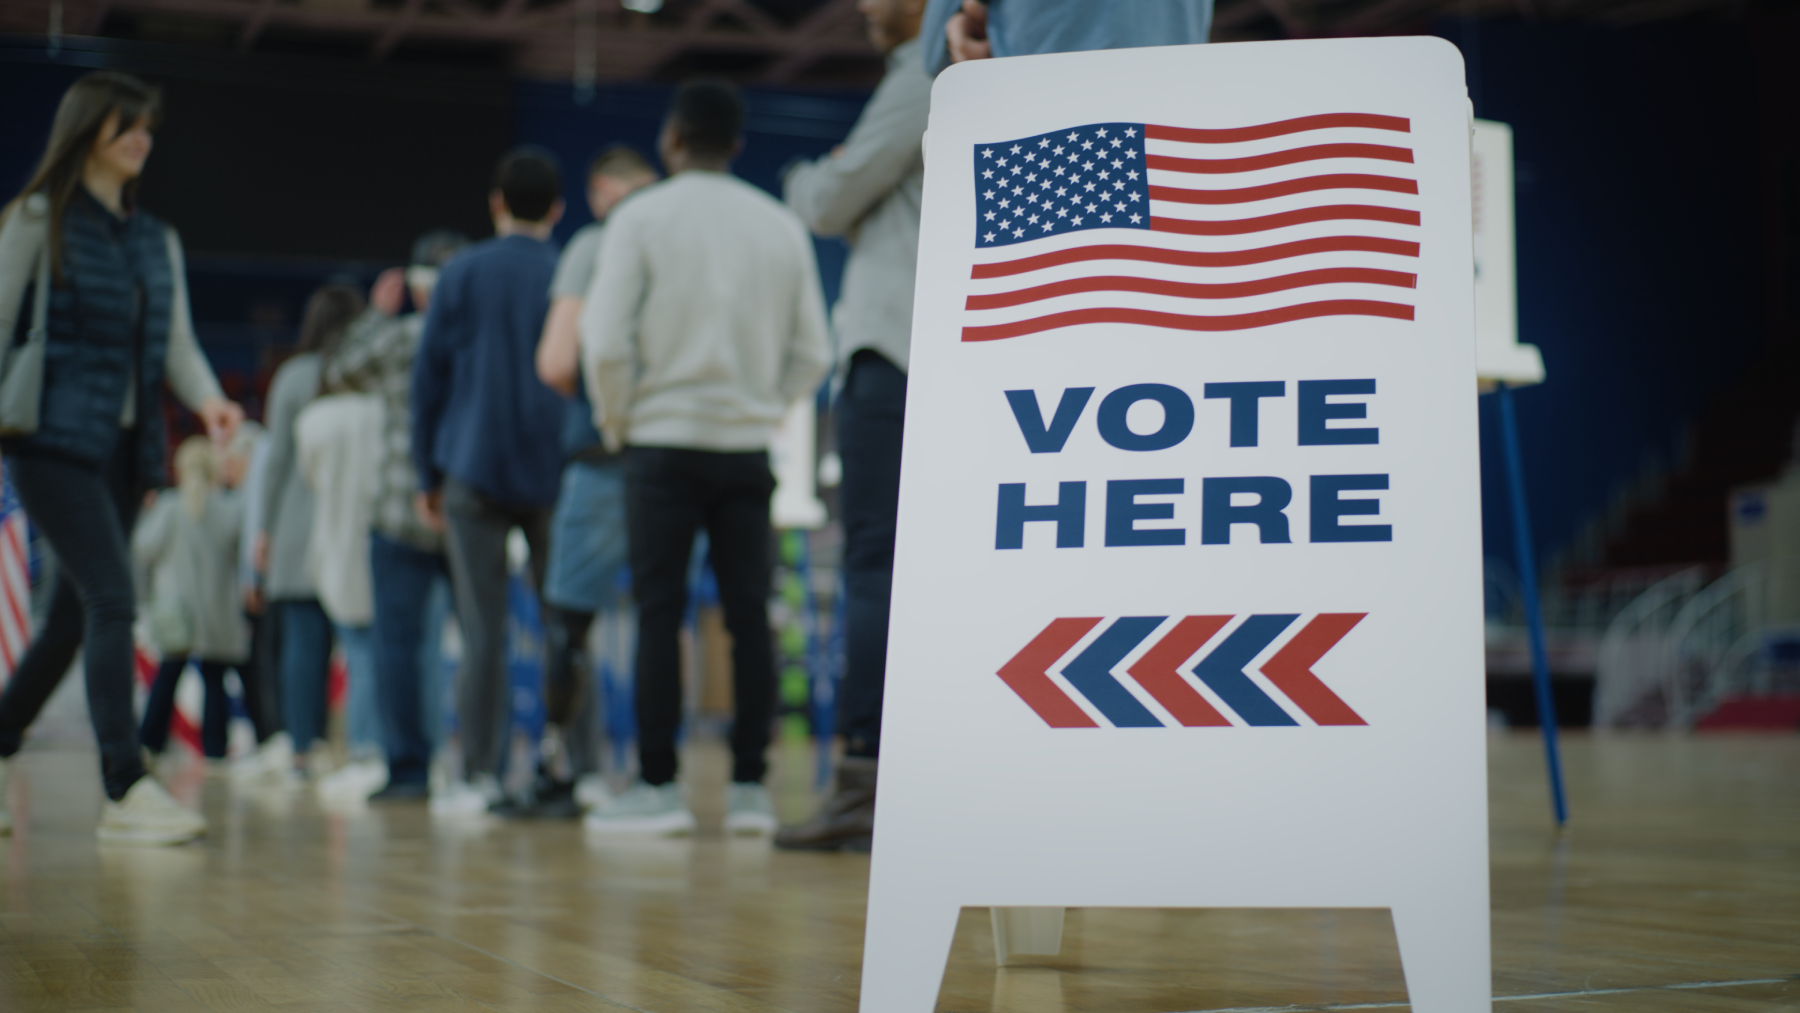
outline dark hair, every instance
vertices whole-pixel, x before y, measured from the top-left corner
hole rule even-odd
[[[740,135],[745,111],[744,104],[736,87],[727,81],[717,78],[701,78],[684,82],[677,91],[670,108],[669,119],[688,150],[700,158],[711,160],[727,160],[734,154]]]
[[[364,300],[356,288],[348,284],[335,283],[322,286],[309,297],[304,311],[296,353],[316,352],[328,360],[348,326],[365,310]]]
[[[616,179],[629,179],[656,175],[656,171],[645,156],[636,149],[628,145],[619,144],[608,147],[590,161],[587,175],[590,180],[597,176],[604,176]]]
[[[135,76],[109,70],[84,74],[67,89],[58,106],[43,156],[23,190],[6,207],[9,215],[26,196],[42,192],[49,201],[49,247],[56,278],[61,279],[62,226],[65,208],[78,187],[86,161],[110,115],[118,114],[117,132],[122,132],[144,120],[152,130],[160,123],[162,109],[160,92]],[[126,209],[135,208],[137,179],[126,181],[121,195]]]
[[[533,146],[526,146],[510,150],[501,160],[496,169],[493,188],[501,194],[508,212],[522,222],[539,222],[546,218],[561,194],[560,172],[555,158],[549,151]]]
[[[414,243],[410,262],[411,266],[442,267],[456,253],[469,244],[470,240],[462,233],[449,229],[437,229],[421,235]]]

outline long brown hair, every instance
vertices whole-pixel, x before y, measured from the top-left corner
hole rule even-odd
[[[79,187],[86,161],[110,115],[117,113],[117,131],[121,133],[143,120],[153,130],[160,121],[162,111],[160,90],[131,75],[107,70],[85,74],[71,85],[59,103],[44,154],[26,186],[7,206],[4,214],[11,214],[26,196],[42,192],[50,202],[49,239],[51,257],[57,278],[61,279],[64,210]],[[127,209],[135,207],[137,179],[126,181],[121,196]]]
[[[328,283],[314,292],[306,303],[296,353],[318,353],[321,364],[321,381],[317,393],[326,393],[323,376],[346,330],[365,310],[365,302],[357,289],[347,284]]]

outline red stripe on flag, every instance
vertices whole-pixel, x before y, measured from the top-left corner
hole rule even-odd
[[[1187,727],[1228,726],[1232,723],[1185,681],[1176,669],[1190,658],[1230,620],[1231,616],[1190,616],[1182,619],[1175,627],[1127,670],[1178,722]]]
[[[1320,726],[1359,726],[1367,723],[1311,672],[1311,666],[1341,640],[1367,614],[1319,614],[1260,669],[1272,682]]]
[[[1251,218],[1203,221],[1157,217],[1151,219],[1152,230],[1189,235],[1214,236],[1239,235],[1322,221],[1341,220],[1381,221],[1407,225],[1420,225],[1420,212],[1384,207],[1360,205],[1332,205],[1304,209]]]
[[[1373,114],[1342,113],[1313,115],[1247,127],[1219,129],[1185,128],[1145,125],[1145,139],[1197,143],[1232,143],[1256,140],[1313,130],[1346,127],[1410,132],[1410,122],[1406,118]]]
[[[1154,185],[1148,187],[1151,199],[1187,204],[1216,205],[1245,203],[1302,193],[1334,189],[1363,189],[1417,195],[1418,188],[1415,180],[1368,174],[1326,174],[1258,186],[1234,189],[1206,190]]]
[[[966,310],[982,310],[1009,307],[1061,296],[1088,292],[1109,291],[1134,292],[1197,299],[1223,299],[1253,296],[1324,284],[1361,283],[1415,289],[1417,276],[1409,273],[1363,268],[1339,268],[1302,272],[1237,283],[1189,283],[1125,276],[1107,276],[1071,279],[1011,292],[967,297]]]
[[[1308,146],[1259,155],[1227,159],[1197,159],[1155,154],[1146,154],[1146,163],[1149,168],[1204,174],[1235,173],[1282,166],[1315,160],[1338,158],[1359,158],[1411,163],[1415,160],[1411,149],[1382,145],[1359,143],[1338,143]]]
[[[975,265],[970,277],[980,279],[1010,276],[1067,264],[1097,260],[1126,260],[1194,267],[1221,267],[1242,266],[1321,253],[1338,252],[1372,252],[1417,258],[1420,250],[1419,243],[1375,237],[1342,236],[1311,239],[1246,250],[1215,252],[1186,251],[1135,245],[1104,245],[1086,246],[1007,261]]]
[[[1183,330],[1209,332],[1241,330],[1304,319],[1341,315],[1371,316],[1410,321],[1414,319],[1414,307],[1405,305],[1365,300],[1326,300],[1246,314],[1206,316],[1116,308],[1074,310],[1012,323],[964,328],[961,340],[965,342],[1000,340],[1063,327],[1094,323],[1143,325]]]
[[[998,674],[1009,687],[1053,728],[1098,727],[1097,723],[1056,686],[1046,673],[1049,668],[1102,620],[1098,618],[1059,618],[1054,620],[1025,647],[999,670]]]

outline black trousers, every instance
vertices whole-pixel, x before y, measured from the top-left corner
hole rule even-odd
[[[229,700],[225,684],[225,673],[236,666],[222,662],[197,659],[197,668],[204,685],[204,697],[201,736],[203,754],[210,759],[224,759],[228,753]],[[188,661],[187,657],[168,657],[163,660],[147,698],[140,738],[151,753],[162,754],[166,748],[174,708],[176,687]],[[247,683],[240,668],[240,681]]]
[[[445,482],[444,501],[448,524],[446,548],[464,654],[458,674],[458,708],[465,777],[500,773],[512,726],[512,708],[506,656],[508,566],[506,540],[513,527],[521,529],[530,548],[530,572],[533,589],[541,587],[548,547],[549,509],[502,504],[460,481],[451,478]]]
[[[772,537],[769,500],[775,485],[765,452],[727,453],[672,448],[630,447],[625,458],[630,561],[639,614],[635,693],[642,778],[653,786],[669,783],[677,774],[676,735],[682,715],[682,687],[678,639],[686,608],[688,568],[697,532],[706,529],[726,623],[731,638],[736,713],[731,735],[734,782],[760,782],[766,772],[766,752],[771,736],[775,692],[773,643],[766,610],[771,588]]]
[[[127,544],[142,498],[137,477],[137,442],[135,430],[122,430],[114,452],[104,469],[38,453],[9,455],[15,488],[28,516],[56,553],[58,563],[50,606],[43,624],[0,696],[0,758],[16,754],[25,734],[83,647],[88,705],[100,752],[102,777],[108,797],[118,801],[144,773],[133,707],[134,646],[132,636],[135,602]]]
[[[862,350],[854,354],[845,384],[836,403],[837,443],[843,466],[840,499],[845,535],[845,621],[846,667],[839,697],[839,722],[848,756],[878,757],[892,581],[907,376],[877,352]]]

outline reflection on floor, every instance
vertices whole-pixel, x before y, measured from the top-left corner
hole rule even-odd
[[[690,753],[704,833],[693,841],[622,844],[587,841],[575,824],[433,823],[421,805],[327,812],[302,793],[243,794],[191,764],[170,776],[178,795],[202,800],[215,831],[203,844],[164,850],[97,849],[92,838],[98,800],[93,753],[62,744],[20,754],[11,803],[22,827],[11,843],[0,841],[0,1010],[640,1010],[655,1013],[848,1013],[855,1008],[868,860],[863,856],[774,854],[764,844],[717,837],[724,751],[704,743]],[[1590,1010],[1744,1011],[1800,1008],[1800,738],[1572,739],[1566,742],[1574,828],[1562,837],[1550,831],[1536,739],[1495,737],[1491,751],[1495,988],[1501,1013]],[[994,969],[985,910],[964,912],[938,1008],[948,1011],[1162,1013],[1177,1011],[1405,1007],[1405,989],[1387,912],[1073,910],[1062,955],[1030,966]],[[786,817],[806,810],[808,756],[796,748],[780,757],[775,777]]]

